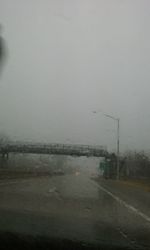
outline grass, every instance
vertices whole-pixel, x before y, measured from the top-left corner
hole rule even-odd
[[[118,181],[121,183],[125,185],[133,186],[136,187],[141,188],[146,191],[150,192],[150,179],[130,179],[128,180],[124,180]]]

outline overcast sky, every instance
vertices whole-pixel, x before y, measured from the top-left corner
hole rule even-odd
[[[150,42],[150,0],[12,0],[0,0],[0,22],[3,26],[3,36],[7,42],[8,56],[3,73],[0,79],[0,132],[5,132],[14,139],[53,142],[72,143],[95,144],[105,145],[110,149],[116,149],[116,123],[112,120],[103,116],[103,112],[120,118],[121,132],[120,131],[121,150],[131,149],[150,150],[150,144]],[[93,115],[93,110],[102,111]]]

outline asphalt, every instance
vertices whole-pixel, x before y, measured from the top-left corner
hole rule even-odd
[[[59,176],[47,177],[38,177],[20,180],[0,180],[0,231],[36,235],[40,235],[75,240],[80,240],[84,242],[104,242],[110,245],[133,246],[136,250],[139,246],[150,248],[150,216],[149,209],[150,195],[144,191],[132,187],[126,188],[120,183],[113,181],[106,181],[99,179],[91,174],[79,170],[72,173]]]

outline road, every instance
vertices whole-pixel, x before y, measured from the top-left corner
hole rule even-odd
[[[91,173],[85,173],[84,171],[76,170],[71,174],[67,174],[59,176],[47,177],[40,177],[21,180],[4,180],[0,182],[0,230],[6,231],[17,232],[26,234],[41,235],[79,240],[87,242],[105,242],[110,244],[139,246],[141,245],[150,246],[150,216],[148,206],[150,199],[149,193],[144,196],[144,190],[142,197],[146,199],[142,209],[142,201],[138,196],[137,190],[132,190],[133,195],[131,198],[131,188],[125,189],[120,187],[119,192],[117,185],[109,181],[95,181],[95,176],[93,177]]]

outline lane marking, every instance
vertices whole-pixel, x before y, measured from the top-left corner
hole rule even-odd
[[[122,236],[127,239],[128,239],[127,233],[126,235],[120,228],[117,228],[117,229]]]
[[[136,214],[141,217],[145,220],[150,223],[150,217],[145,214],[136,208],[131,205],[127,203],[123,200],[121,199],[117,196],[113,194],[113,193],[109,191],[105,188],[99,185],[99,188],[103,191],[109,195],[119,203],[122,205],[123,205],[129,210],[130,210]]]
[[[121,228],[117,228],[117,229],[122,236],[123,237],[130,242],[130,244],[134,246],[134,249],[141,249],[141,246],[137,243],[135,239],[131,239],[128,235],[121,230]]]

